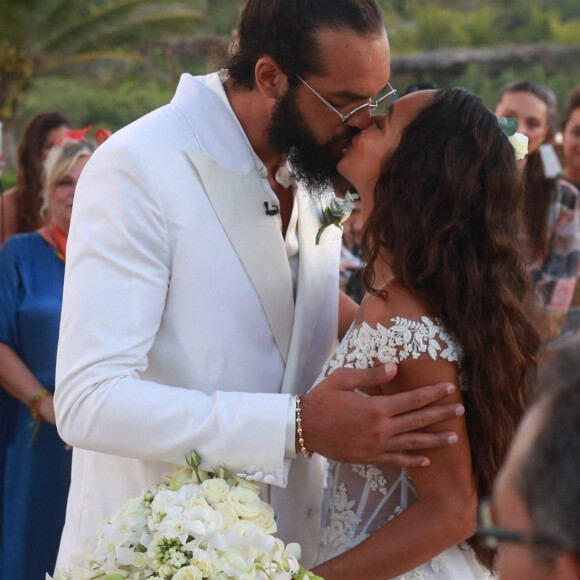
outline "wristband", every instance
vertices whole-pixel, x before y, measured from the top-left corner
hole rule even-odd
[[[300,446],[300,450],[303,456],[307,459],[312,459],[313,453],[307,450],[303,436],[302,422],[301,413],[301,405],[300,407],[301,400],[301,396],[297,394],[296,399],[296,429],[298,436],[298,442]]]

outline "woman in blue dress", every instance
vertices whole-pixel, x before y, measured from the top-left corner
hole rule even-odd
[[[75,189],[78,178],[94,147],[86,141],[66,141],[52,149],[45,163],[45,188],[43,192],[43,210],[47,212],[48,225],[34,232],[16,235],[9,239],[0,250],[0,396],[0,463],[4,466],[0,474],[0,578],[14,580],[39,580],[54,569],[65,512],[70,476],[71,452],[59,437],[56,429],[52,396],[54,389],[56,356],[62,297],[67,238]]]

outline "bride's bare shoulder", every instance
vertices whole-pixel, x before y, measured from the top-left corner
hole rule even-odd
[[[392,394],[439,382],[451,382],[458,384],[457,365],[460,354],[459,347],[446,331],[438,326],[438,322],[417,297],[396,282],[391,282],[386,287],[387,293],[383,296],[368,295],[361,305],[356,319],[359,324],[365,323],[374,328],[382,327],[389,328],[397,327],[394,331],[396,338],[391,345],[396,351],[398,369],[396,377],[387,385],[383,385],[383,394]],[[425,325],[434,325],[438,328],[437,335],[426,342]]]
[[[379,325],[386,327],[392,326],[394,318],[401,318],[417,321],[421,321],[422,317],[429,316],[429,314],[421,301],[409,291],[404,288],[396,281],[392,281],[385,286],[386,294],[378,296],[367,293],[357,313],[355,322],[359,324],[365,322],[372,327],[376,328]]]

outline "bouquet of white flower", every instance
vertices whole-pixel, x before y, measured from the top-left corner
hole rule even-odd
[[[272,507],[259,498],[259,484],[231,476],[223,466],[212,473],[200,470],[200,456],[193,450],[187,460],[190,467],[178,468],[165,483],[144,491],[140,497],[129,499],[111,519],[99,525],[96,545],[74,559],[68,572],[56,571],[54,579],[47,574],[46,580],[231,580],[314,580],[318,577],[299,566],[300,546],[296,544],[285,544],[273,535],[277,530]]]

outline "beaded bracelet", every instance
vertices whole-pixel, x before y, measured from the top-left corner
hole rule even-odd
[[[296,399],[296,429],[298,436],[298,442],[300,446],[300,450],[303,456],[307,459],[312,459],[313,453],[307,450],[303,436],[302,422],[301,413],[301,405],[300,407],[301,400],[301,396],[297,394]]]
[[[42,419],[39,408],[45,398],[52,395],[50,391],[43,389],[31,397],[28,407],[31,414],[35,421],[41,421]]]

